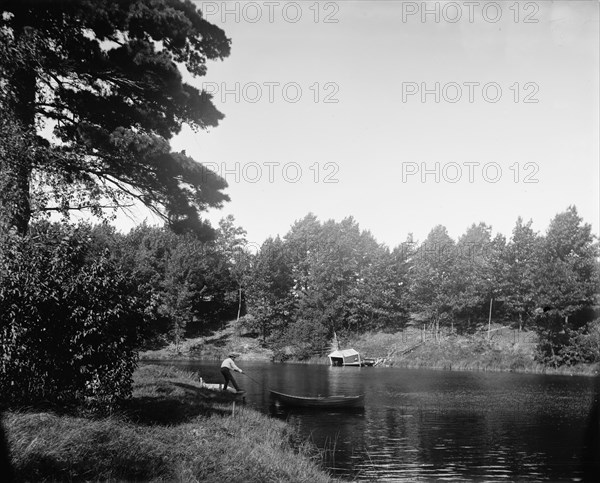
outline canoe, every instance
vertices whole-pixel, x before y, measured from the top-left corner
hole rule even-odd
[[[282,393],[276,391],[270,390],[270,392],[273,398],[283,404],[288,406],[318,408],[360,408],[364,406],[364,394],[353,396],[343,396],[345,395],[322,397],[307,397],[295,396]]]

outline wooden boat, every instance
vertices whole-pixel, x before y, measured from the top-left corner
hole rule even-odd
[[[295,396],[282,393],[276,391],[270,390],[271,396],[282,404],[289,406],[311,408],[341,408],[360,408],[364,407],[364,395],[346,396],[342,395],[325,397],[321,396],[317,397],[307,397]]]

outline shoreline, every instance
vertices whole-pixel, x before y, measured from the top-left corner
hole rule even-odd
[[[316,448],[307,442],[299,442],[293,428],[285,423],[246,406],[235,395],[203,388],[191,372],[160,365],[143,365],[134,372],[134,395],[120,410],[107,416],[85,415],[37,409],[5,410],[2,420],[9,446],[15,479],[19,481],[229,481],[261,482],[266,481],[296,481],[302,483],[328,483],[337,481],[319,466],[322,456]]]
[[[534,360],[536,335],[527,331],[517,335],[501,329],[495,329],[493,338],[488,339],[482,334],[446,337],[440,340],[421,340],[422,335],[419,330],[391,333],[368,333],[349,338],[343,345],[355,349],[364,357],[380,358],[383,362],[379,367],[397,367],[409,369],[424,369],[448,371],[498,372],[596,377],[600,375],[600,364],[585,364],[555,367],[545,366]],[[197,361],[215,362],[220,361],[230,352],[238,352],[240,361],[256,361],[278,363],[317,364],[328,364],[327,356],[315,356],[309,359],[299,360],[292,357],[285,361],[274,362],[274,351],[262,346],[258,340],[242,336],[235,330],[234,323],[230,323],[225,329],[210,336],[186,339],[176,347],[172,344],[160,349],[140,352],[139,362]]]
[[[461,372],[481,372],[546,375],[578,376],[589,377],[596,377],[600,376],[600,367],[591,367],[586,366],[579,368],[576,366],[571,366],[563,368],[552,368],[539,365],[539,368],[515,369],[510,369],[487,367],[466,367],[426,365],[406,363],[396,363],[394,364],[376,366],[382,368],[397,368],[413,370],[422,370]],[[221,362],[221,358],[200,357],[196,356],[184,357],[180,355],[179,357],[171,357],[157,358],[141,357],[138,363],[145,365],[159,364],[164,365],[169,362],[179,363],[202,362]],[[309,360],[311,361],[295,360],[291,359],[283,362],[277,362],[267,358],[261,358],[257,357],[247,358],[240,357],[239,360],[245,362],[262,362],[276,364],[321,365],[330,365],[326,360],[321,361]]]

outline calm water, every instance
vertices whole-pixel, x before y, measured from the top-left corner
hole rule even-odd
[[[236,374],[237,380],[247,392],[247,404],[288,421],[299,429],[301,435],[325,450],[325,465],[338,476],[356,480],[417,481],[429,480],[522,481],[581,481],[581,460],[585,442],[584,437],[592,404],[598,397],[598,385],[594,378],[519,374],[435,371],[389,368],[349,368],[314,365],[277,364],[240,361],[240,365],[252,379]],[[365,411],[357,413],[306,411],[286,412],[272,406],[267,388],[296,395],[365,394]],[[221,382],[218,363],[186,363],[177,364],[199,372],[207,382]]]

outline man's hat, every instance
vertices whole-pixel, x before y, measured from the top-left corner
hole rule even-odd
[[[236,358],[240,355],[237,353],[233,352],[231,353],[230,353],[228,357],[232,358]]]

